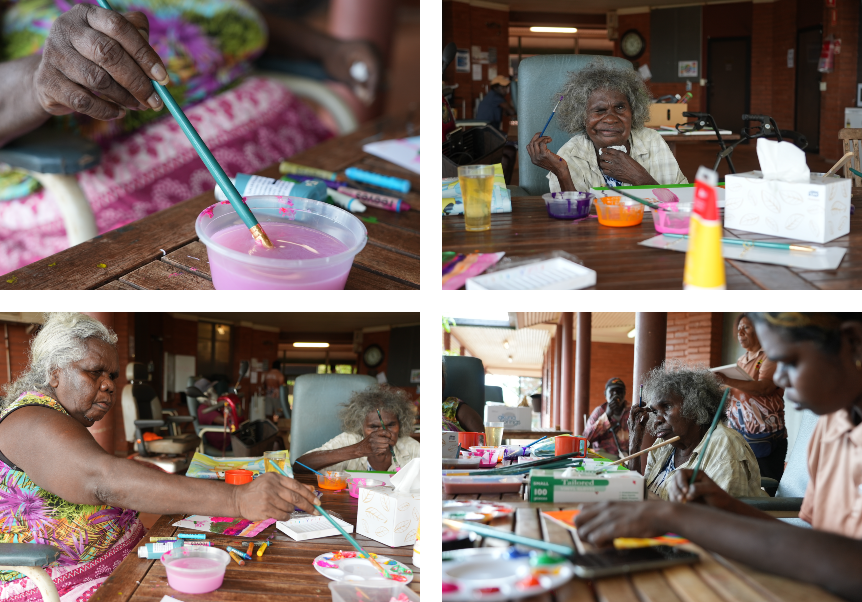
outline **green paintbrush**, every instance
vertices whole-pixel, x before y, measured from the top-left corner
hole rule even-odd
[[[741,239],[725,238],[721,238],[721,243],[743,246],[747,246],[767,248],[783,250],[797,251],[814,252],[816,249],[810,246],[762,241],[757,241]],[[668,238],[683,239],[688,239],[689,235],[673,234],[664,233],[663,236]]]
[[[658,205],[655,204],[623,191],[613,187],[607,187],[608,189],[618,193],[619,194],[629,198],[649,207],[652,209],[659,209]]]
[[[719,419],[725,408],[725,403],[730,391],[730,387],[726,387],[720,404],[717,409],[703,447],[699,455],[692,474],[689,485],[694,485],[697,473],[698,473],[701,462],[707,451],[711,438]]]
[[[226,196],[234,210],[249,229],[254,239],[267,248],[273,248],[273,245],[259,223],[257,219],[244,203],[241,196],[190,122],[169,91],[161,84],[155,80],[151,80],[154,87],[170,113],[175,119],[214,179]],[[97,0],[99,5],[104,9],[113,10],[106,0]]]
[[[463,529],[474,532],[485,537],[493,538],[527,546],[534,548],[556,553],[566,557],[572,557],[575,553],[574,549],[570,547],[547,542],[518,535],[483,525],[478,523],[455,521],[447,519],[442,519],[443,524],[455,530]]]

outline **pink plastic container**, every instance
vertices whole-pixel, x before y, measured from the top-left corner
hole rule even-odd
[[[214,547],[194,546],[183,546],[172,550],[162,555],[161,561],[165,568],[170,587],[180,592],[192,594],[206,593],[214,591],[222,585],[227,565],[232,561],[229,554],[223,550]]]
[[[385,482],[380,480],[360,478],[352,478],[348,480],[348,491],[350,496],[354,498],[359,498],[359,488],[367,488],[384,486]]]
[[[195,225],[197,235],[207,248],[213,282],[215,289],[256,290],[335,290],[344,288],[354,257],[365,247],[368,232],[360,220],[345,210],[316,200],[284,196],[246,197],[246,203],[277,248],[268,250],[256,245],[246,227],[228,202],[217,203],[201,212]]]
[[[689,233],[689,224],[692,213],[692,205],[681,205],[678,203],[660,203],[658,209],[653,209],[654,219],[654,226],[657,232],[664,234],[679,234],[684,235]]]

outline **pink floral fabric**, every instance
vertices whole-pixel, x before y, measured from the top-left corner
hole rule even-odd
[[[214,188],[215,182],[174,120],[167,113],[164,117],[123,138],[104,143],[102,163],[97,167],[79,174],[78,180],[94,211],[99,233],[105,233]],[[252,77],[234,88],[187,109],[186,114],[223,168],[231,176],[238,172],[251,173],[319,143],[332,135],[310,108],[295,97],[282,85],[267,79]],[[66,231],[56,203],[44,189],[23,198],[0,204],[0,274],[8,272],[67,248]]]

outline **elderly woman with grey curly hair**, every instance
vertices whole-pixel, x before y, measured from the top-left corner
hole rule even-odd
[[[0,533],[1,543],[47,544],[61,551],[58,559],[46,568],[63,600],[88,599],[127,554],[132,553],[145,532],[137,511],[161,514],[196,514],[261,520],[272,518],[287,520],[296,505],[311,513],[319,504],[310,487],[275,473],[266,473],[248,484],[237,486],[154,471],[137,462],[104,451],[87,429],[105,416],[115,403],[115,381],[118,376],[117,336],[100,322],[84,314],[50,313],[31,344],[28,368],[16,381],[6,386],[0,406]],[[0,599],[39,600],[36,582],[16,571],[0,571]]]
[[[649,117],[650,93],[636,71],[613,68],[600,61],[595,61],[582,70],[571,73],[563,89],[554,95],[554,102],[562,96],[556,115],[560,129],[574,136],[555,154],[546,147],[553,139],[536,133],[526,147],[533,164],[550,172],[548,176],[551,191],[587,191],[596,187],[628,185],[660,185],[683,184],[687,182],[667,144],[657,132],[644,126]]]
[[[393,471],[419,456],[419,442],[411,438],[415,417],[415,408],[404,390],[375,385],[362,391],[355,392],[339,413],[343,432],[321,446],[304,454],[297,461],[315,470],[350,471]]]
[[[656,437],[656,444],[679,436],[675,442],[649,452],[646,469],[644,473],[648,490],[663,499],[668,499],[674,472],[684,468],[693,468],[702,453],[706,435],[717,409],[722,402],[721,382],[707,367],[692,367],[678,361],[668,361],[648,373],[644,385],[643,398],[649,402],[646,407],[633,406],[629,418],[630,440],[630,453],[640,452],[646,428]],[[761,497],[767,495],[760,487],[760,473],[757,461],[749,445],[738,432],[725,426],[726,415],[723,411],[699,468],[732,497]]]

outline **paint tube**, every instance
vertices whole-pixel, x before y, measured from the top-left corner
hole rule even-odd
[[[260,176],[238,173],[235,178],[231,178],[241,196],[245,197],[266,195],[275,196],[293,196],[321,201],[325,201],[327,194],[327,188],[321,180],[309,180],[299,183],[272,179]],[[215,188],[215,198],[219,201],[224,201],[228,199],[218,185]]]
[[[410,210],[410,206],[405,203],[400,199],[388,196],[364,191],[349,187],[344,187],[339,190],[343,194],[363,201],[366,205],[395,212]]]
[[[327,180],[336,180],[337,176],[336,172],[332,172],[320,169],[305,166],[289,162],[284,161],[280,163],[279,170],[281,174],[293,174],[315,176]]]
[[[183,541],[163,541],[161,542],[149,543],[138,548],[138,557],[155,560],[160,559],[163,554],[172,550],[183,546]]]
[[[355,213],[361,213],[366,210],[366,206],[356,198],[342,193],[329,187],[327,190],[329,198],[333,203],[342,208]]]
[[[411,185],[410,181],[400,178],[398,178],[363,170],[354,167],[350,167],[345,170],[346,177],[352,180],[398,191],[402,193],[406,193],[410,191]]]

